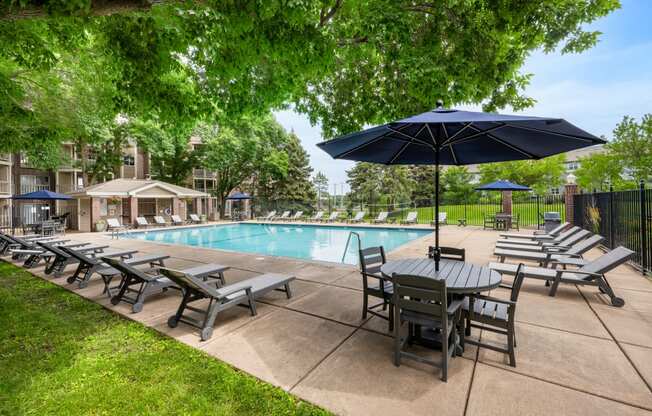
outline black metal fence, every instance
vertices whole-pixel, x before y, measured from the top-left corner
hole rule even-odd
[[[582,227],[604,236],[606,240],[604,246],[611,248],[619,246],[624,246],[637,252],[633,260],[640,267],[644,273],[652,272],[652,247],[650,243],[652,239],[652,189],[646,189],[642,182],[638,190],[610,192],[600,192],[574,195],[574,224]]]

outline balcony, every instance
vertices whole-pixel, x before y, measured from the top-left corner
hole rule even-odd
[[[0,163],[10,163],[11,161],[11,154],[7,153],[5,154],[1,154],[0,152]]]
[[[71,184],[59,184],[57,187],[57,192],[60,193],[64,194],[81,191],[85,188],[82,186]]]
[[[11,194],[11,183],[8,181],[4,180],[0,180],[0,194]]]
[[[212,179],[216,177],[215,172],[212,172],[205,169],[193,169],[193,177],[196,179]]]
[[[20,193],[22,194],[43,190],[49,190],[50,186],[49,185],[41,184],[40,185],[34,184],[21,184],[20,189]]]

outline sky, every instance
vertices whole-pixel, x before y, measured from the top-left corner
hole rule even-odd
[[[580,54],[545,53],[537,51],[530,56],[521,71],[525,73],[532,73],[533,77],[525,94],[537,100],[537,104],[516,114],[563,118],[591,133],[609,139],[615,126],[627,115],[640,119],[643,114],[652,113],[652,10],[652,0],[621,0],[622,8],[585,27],[591,30],[598,30],[602,32],[599,43],[591,49]],[[315,171],[321,171],[329,178],[330,190],[339,193],[348,191],[346,171],[353,166],[353,162],[332,159],[315,145],[322,140],[320,125],[312,126],[307,117],[290,110],[275,113],[277,120],[283,127],[296,133],[310,156],[311,164]],[[459,109],[478,111],[478,106],[458,106]],[[514,112],[503,109],[503,113]]]

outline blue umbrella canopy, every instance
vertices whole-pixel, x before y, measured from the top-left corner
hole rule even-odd
[[[340,137],[316,145],[334,158],[391,165],[463,165],[516,160],[537,159],[606,142],[562,119],[474,112],[443,108],[443,104],[440,100],[436,109],[414,116]],[[435,220],[435,257],[437,270],[439,266],[439,223]],[[435,172],[436,199],[435,204],[435,218],[439,217],[439,168]]]
[[[15,195],[11,198],[18,200],[69,200],[74,199],[67,195],[47,190],[40,190],[37,191],[19,195]]]
[[[502,180],[497,181],[493,182],[475,188],[475,190],[484,191],[530,191],[531,189],[529,187]]]
[[[249,194],[240,192],[237,192],[233,194],[226,198],[228,200],[245,200],[252,199],[252,198]]]

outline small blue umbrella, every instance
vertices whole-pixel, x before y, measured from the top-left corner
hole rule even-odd
[[[334,158],[391,165],[435,165],[435,218],[439,218],[439,165],[464,165],[516,160],[540,159],[548,156],[607,142],[559,118],[546,118],[527,116],[506,115],[445,109],[439,100],[436,109],[424,113],[320,143],[316,145]],[[439,221],[435,221],[435,254],[436,270],[439,270]]]
[[[475,190],[482,191],[530,191],[531,188],[521,185],[512,183],[508,181],[500,180],[474,188]]]
[[[237,192],[231,195],[226,198],[228,200],[245,200],[252,199],[252,198],[249,194],[240,192]]]
[[[41,190],[23,194],[13,196],[12,199],[19,200],[46,200],[44,201],[53,200],[69,200],[74,199],[68,195],[63,194],[46,190]]]

